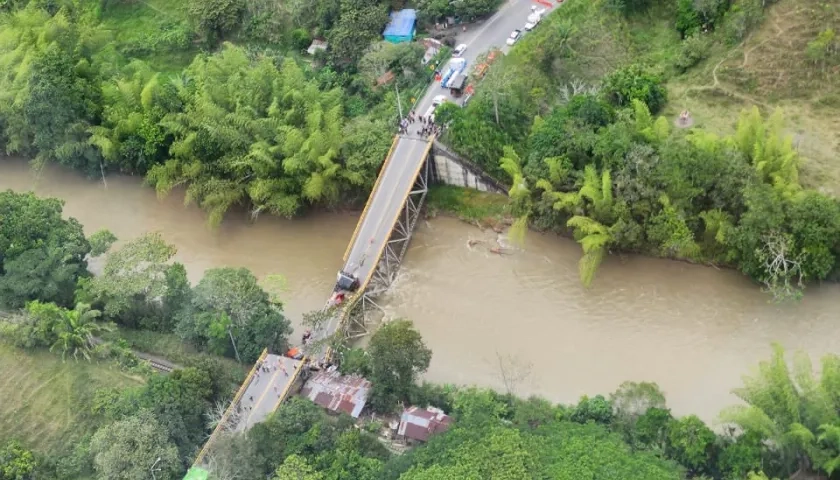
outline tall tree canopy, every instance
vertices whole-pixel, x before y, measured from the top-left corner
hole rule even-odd
[[[164,480],[172,480],[179,477],[180,465],[177,448],[168,440],[167,431],[153,414],[147,411],[141,411],[135,415],[113,423],[98,430],[91,440],[91,452],[98,478],[102,480],[148,480],[151,470],[155,467],[155,477]]]
[[[254,214],[264,211],[290,217],[306,204],[335,204],[348,186],[363,184],[366,179],[364,171],[343,164],[340,156],[344,123],[341,89],[320,90],[316,80],[310,80],[292,58],[286,58],[279,69],[268,57],[250,58],[243,49],[226,43],[218,54],[197,57],[176,85],[186,110],[167,115],[161,123],[175,135],[168,160],[149,169],[148,178],[160,194],[167,194],[175,185],[188,184],[186,202],[195,202],[208,211],[210,224],[217,225],[231,207],[238,204],[250,206]]]
[[[290,323],[283,314],[281,305],[272,303],[269,295],[259,285],[251,272],[243,268],[220,268],[208,270],[193,290],[191,303],[181,314],[177,330],[181,337],[196,344],[207,347],[212,351],[230,356],[238,355],[243,362],[251,363],[257,359],[264,347],[273,352],[282,353],[287,349],[287,339],[291,331]]]
[[[426,371],[431,360],[432,351],[427,348],[420,335],[413,327],[412,322],[405,320],[394,320],[380,327],[371,338],[368,350],[371,359],[369,379],[372,383],[371,402],[375,409],[385,412],[393,409],[398,401],[405,399],[420,374]]]
[[[82,226],[74,218],[62,219],[63,202],[54,198],[41,199],[30,193],[17,194],[9,190],[0,193],[0,306],[16,308],[21,307],[29,300],[35,299],[67,306],[72,305],[76,279],[87,274],[85,257],[90,252],[90,245],[84,236]]]

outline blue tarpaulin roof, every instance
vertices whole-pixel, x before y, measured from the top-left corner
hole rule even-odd
[[[391,21],[386,28],[383,34],[386,40],[394,40],[398,39],[405,40],[411,40],[415,29],[416,13],[415,9],[406,9],[391,13]]]

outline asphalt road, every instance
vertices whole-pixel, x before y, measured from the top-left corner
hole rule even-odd
[[[357,234],[351,239],[352,245],[343,268],[345,272],[355,273],[363,286],[373,273],[384,245],[388,240],[405,199],[413,187],[418,172],[424,160],[424,153],[430,140],[418,138],[415,131],[421,127],[416,123],[409,128],[409,134],[400,136],[391,156],[380,175],[380,181],[370,200],[368,208],[360,222]],[[478,55],[493,48],[500,48],[505,54],[510,48],[505,42],[515,28],[523,31],[532,6],[546,9],[546,15],[558,7],[549,8],[530,0],[508,0],[494,16],[481,23],[468,26],[468,31],[459,33],[457,42],[466,44],[467,48],[462,57],[467,60],[467,70],[472,67]],[[413,108],[421,116],[430,106],[435,96],[442,94],[453,101],[448,89],[443,88],[435,81]],[[336,316],[321,330],[313,333],[314,340],[321,340],[335,333],[341,320]],[[407,105],[404,114],[408,113]]]
[[[547,10],[544,15],[548,15],[559,7],[555,0],[548,0],[556,6],[551,8],[531,0],[508,0],[496,14],[483,22],[468,26],[468,30],[457,35],[457,44],[466,44],[467,48],[461,57],[467,60],[467,71],[470,71],[479,55],[493,48],[499,48],[505,55],[512,48],[505,43],[513,30],[518,29],[523,32],[519,40],[529,34],[523,29],[533,6]],[[430,106],[434,97],[442,94],[452,101],[459,101],[450,95],[449,90],[441,87],[437,82],[430,86],[426,94],[417,104],[415,111],[420,114],[424,114]],[[536,28],[540,28],[539,24]]]
[[[262,421],[275,410],[282,395],[293,378],[295,372],[302,362],[280,355],[268,354],[263,363],[268,372],[259,367],[239,401],[239,420],[236,427],[237,431],[243,431]]]

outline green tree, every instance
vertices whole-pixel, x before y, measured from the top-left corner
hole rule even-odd
[[[113,233],[106,229],[101,229],[89,236],[88,240],[91,246],[91,249],[89,253],[92,257],[96,257],[107,252],[113,244],[117,241],[117,237]]]
[[[692,259],[697,258],[700,252],[699,248],[695,241],[693,233],[687,224],[685,215],[673,205],[667,195],[663,195],[660,199],[662,206],[660,212],[650,218],[647,233],[650,240],[659,246],[661,255]]]
[[[600,395],[593,397],[583,396],[573,410],[569,418],[574,422],[583,423],[594,422],[607,425],[613,422],[615,413],[612,405],[609,400]]]
[[[277,468],[274,475],[273,480],[324,480],[325,476],[316,470],[308,463],[306,459],[296,454],[292,454],[283,461],[282,465]]]
[[[0,480],[30,480],[34,478],[34,474],[37,464],[34,456],[32,452],[24,448],[17,441],[9,441],[0,448]]]
[[[583,249],[583,255],[579,262],[579,271],[582,284],[586,287],[590,286],[596,272],[607,252],[608,247],[614,241],[610,228],[590,218],[583,216],[573,216],[568,221],[566,225],[574,229],[574,234],[576,239]]]
[[[616,391],[611,394],[609,400],[613,408],[614,418],[613,422],[617,429],[623,433],[629,445],[634,446],[638,443],[646,444],[654,439],[650,438],[637,439],[638,431],[637,424],[652,409],[664,410],[666,405],[664,394],[655,383],[643,382],[639,383],[633,382],[623,382]]]
[[[94,321],[102,314],[97,310],[91,310],[89,305],[83,304],[77,304],[74,310],[61,309],[59,320],[53,325],[53,330],[56,340],[50,348],[51,352],[60,348],[63,360],[68,352],[72,353],[74,359],[78,360],[79,354],[90,362],[91,356],[91,350],[94,345],[94,337],[99,333],[112,330],[110,326]],[[31,315],[37,315],[38,310],[44,306],[33,302],[28,305],[27,310]]]
[[[245,8],[245,3],[241,0],[189,0],[187,10],[196,29],[204,38],[207,43],[212,44],[226,37],[237,29],[240,25]]]
[[[761,179],[765,182],[775,187],[784,197],[789,197],[799,191],[798,156],[792,145],[792,138],[783,136],[783,118],[782,111],[778,108],[765,122],[756,106],[751,109],[742,111],[737,126],[736,132],[732,140],[745,157],[749,159]]]
[[[819,63],[824,69],[828,59],[833,55],[840,51],[835,40],[835,30],[828,28],[819,33],[816,38],[808,43],[805,53],[809,60],[815,63]]]
[[[21,308],[28,300],[37,299],[46,302],[55,302],[61,305],[71,305],[76,281],[87,273],[85,257],[90,251],[90,245],[84,236],[82,226],[73,218],[65,220],[62,216],[63,203],[57,199],[41,199],[30,193],[19,194],[10,191],[0,192],[0,306],[11,308]]]
[[[289,322],[282,313],[282,305],[272,303],[270,297],[260,286],[251,272],[243,268],[219,268],[209,270],[192,291],[190,307],[180,314],[177,332],[182,338],[220,353],[239,356],[242,361],[250,363],[256,360],[264,347],[276,352],[283,352],[288,348],[287,339],[291,331]]]
[[[832,441],[832,433],[840,423],[838,414],[840,379],[840,359],[832,354],[823,358],[820,378],[816,378],[809,358],[803,354],[795,356],[793,370],[788,366],[781,346],[774,345],[772,359],[760,363],[755,375],[744,378],[744,386],[734,391],[747,405],[731,407],[720,414],[723,420],[737,424],[745,433],[759,435],[775,457],[779,459],[786,475],[798,470],[835,469],[840,451]]]
[[[79,294],[79,299],[103,306],[102,310],[106,317],[132,327],[143,326],[165,331],[171,329],[171,320],[157,317],[164,313],[161,308],[161,301],[165,299],[170,292],[168,288],[173,275],[179,275],[185,278],[185,270],[181,267],[169,264],[177,249],[165,242],[160,233],[149,233],[130,241],[119,249],[108,254],[101,274],[82,284]]]
[[[714,444],[716,440],[715,434],[706,426],[704,422],[694,415],[672,420],[667,427],[667,440],[666,453],[685,467],[694,474],[707,473],[714,454]]]
[[[176,447],[169,441],[166,429],[160,424],[155,416],[147,411],[141,411],[135,415],[108,425],[98,430],[92,439],[90,448],[98,478],[102,480],[148,480],[151,468],[155,466],[155,476],[162,480],[177,479],[182,470]]]
[[[368,350],[370,357],[370,374],[368,378],[373,384],[370,399],[372,407],[378,411],[388,412],[394,409],[398,401],[405,399],[421,373],[425,372],[431,361],[432,351],[426,347],[419,332],[415,330],[412,323],[407,320],[395,320],[387,323],[378,329],[371,338]]]
[[[198,56],[175,84],[185,111],[167,115],[161,123],[173,137],[169,160],[150,168],[146,180],[155,187],[159,195],[166,195],[177,185],[188,184],[185,202],[196,203],[207,211],[209,225],[218,226],[227,211],[234,205],[249,204],[254,217],[262,212],[291,217],[310,204],[335,205],[343,193],[370,180],[369,163],[341,164],[344,119],[341,89],[321,90],[316,79],[307,79],[305,73],[292,58],[286,57],[278,69],[273,59],[263,56],[251,57],[241,48],[226,43],[221,51],[211,56]]]
[[[100,157],[88,142],[87,130],[98,115],[99,101],[98,71],[92,59],[85,55],[96,48],[96,38],[101,38],[101,30],[75,18],[73,9],[62,9],[51,16],[33,3],[30,8],[22,9],[0,19],[0,29],[3,33],[0,49],[0,91],[4,92],[4,101],[0,103],[0,117],[6,152],[33,155],[38,165],[51,159],[91,173],[100,169]]]
[[[683,38],[684,38],[697,34],[701,26],[701,22],[693,0],[677,0],[677,13],[676,28]]]
[[[340,8],[339,18],[329,33],[330,55],[331,63],[342,70],[356,65],[359,60],[372,42],[380,36],[388,20],[386,5],[378,0],[339,0]]]
[[[663,107],[666,101],[667,93],[664,87],[662,78],[657,74],[638,64],[633,64],[617,70],[605,79],[601,92],[611,102],[617,106],[629,105],[633,99],[642,100],[648,107],[650,112],[656,113]]]
[[[165,158],[166,148],[169,144],[165,131],[160,123],[164,116],[178,106],[175,90],[171,83],[165,81],[160,74],[141,61],[135,60],[130,63],[113,79],[102,84],[103,111],[101,124],[90,129],[90,143],[96,146],[107,164],[114,165],[122,171],[144,173],[153,165],[159,163]]]

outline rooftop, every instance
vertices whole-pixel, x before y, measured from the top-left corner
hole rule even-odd
[[[382,35],[386,37],[408,37],[413,36],[416,17],[416,11],[412,9],[405,9],[390,13],[391,21],[386,27]]]
[[[427,441],[432,434],[446,431],[452,423],[452,419],[441,410],[437,408],[431,407],[421,408],[423,407],[411,406],[402,413],[398,434],[416,440],[423,441]]]
[[[371,383],[362,377],[354,375],[344,376],[332,368],[318,373],[308,380],[301,391],[301,395],[309,399],[318,405],[334,412],[344,412],[357,419],[365,405],[368,393],[371,387]]]

